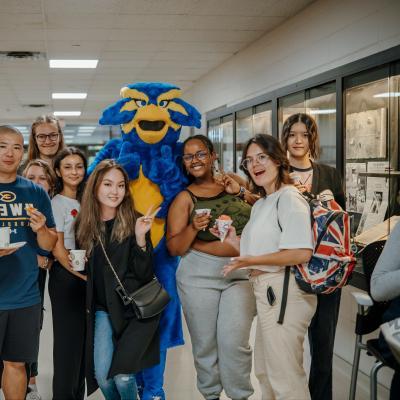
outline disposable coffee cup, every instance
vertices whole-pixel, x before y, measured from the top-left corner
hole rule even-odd
[[[83,271],[85,268],[85,261],[86,251],[84,250],[70,250],[70,253],[72,265],[73,270],[78,272],[79,271]]]
[[[226,237],[230,227],[233,221],[231,220],[225,220],[217,219],[216,221],[219,234],[220,241],[222,242],[224,241]]]
[[[203,209],[196,209],[195,211],[196,215],[204,215],[202,214],[210,215],[211,211],[211,209],[205,208]]]
[[[4,248],[5,247],[9,247],[10,243],[10,228],[8,227],[1,227],[0,230],[0,247]]]

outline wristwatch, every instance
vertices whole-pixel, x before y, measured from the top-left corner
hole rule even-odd
[[[246,191],[245,187],[241,186],[240,187],[239,192],[234,196],[236,196],[243,200],[244,200],[244,198]]]

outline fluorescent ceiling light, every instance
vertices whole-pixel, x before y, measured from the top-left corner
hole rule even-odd
[[[50,68],[96,68],[98,63],[98,60],[49,60],[49,64]]]
[[[78,130],[83,132],[94,131],[96,128],[96,126],[80,126],[78,129]]]
[[[65,128],[64,133],[75,133],[75,129],[66,129]]]
[[[383,98],[396,97],[400,97],[400,92],[387,92],[383,93],[380,93],[373,96],[375,98]]]
[[[64,135],[64,138],[67,139],[72,139],[76,136],[72,135]]]
[[[52,98],[55,99],[86,99],[87,97],[87,93],[52,93]]]
[[[92,136],[92,133],[86,132],[79,132],[78,131],[77,136],[82,137],[88,137]]]
[[[81,115],[81,111],[56,111],[52,113],[56,116],[79,116]]]
[[[310,114],[316,115],[327,114],[334,114],[336,113],[336,109],[321,109],[317,110],[310,110]]]

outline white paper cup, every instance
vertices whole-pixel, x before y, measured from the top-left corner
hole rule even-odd
[[[0,230],[0,247],[8,247],[10,244],[10,228],[8,227],[1,227]]]
[[[195,209],[195,214],[198,215],[204,215],[202,214],[210,215],[211,211],[211,209],[205,208],[203,209]]]
[[[85,268],[85,261],[86,251],[84,250],[70,250],[70,254],[74,272],[75,271],[83,271]]]
[[[233,221],[231,220],[224,220],[216,219],[217,226],[219,233],[219,237],[222,243],[224,241],[226,237],[230,227]]]

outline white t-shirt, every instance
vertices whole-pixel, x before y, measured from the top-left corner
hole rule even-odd
[[[313,249],[313,244],[310,217],[310,210],[306,200],[302,198],[297,189],[293,186],[284,186],[284,187],[268,196],[260,199],[253,205],[250,218],[243,231],[241,236],[240,247],[240,256],[254,256],[272,253],[285,249]],[[257,265],[248,267],[248,268],[271,272],[285,271],[281,266],[263,266]],[[279,223],[278,225],[277,204],[279,198]],[[282,230],[278,227],[280,223]]]
[[[78,201],[74,199],[64,196],[58,193],[51,201],[54,218],[56,224],[56,228],[57,232],[64,232],[64,245],[66,249],[70,250],[76,248],[74,226],[76,217],[80,209],[80,205]]]

